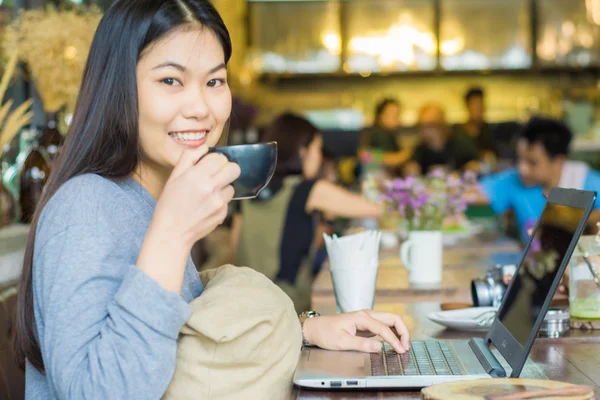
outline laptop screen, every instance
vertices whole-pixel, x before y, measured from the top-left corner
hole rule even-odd
[[[518,377],[524,365],[536,337],[540,326],[568,262],[583,231],[587,220],[596,199],[596,192],[570,189],[554,188],[550,191],[547,202],[519,266],[504,296],[501,306],[486,338],[487,342],[493,344],[512,368],[511,377]]]
[[[521,345],[525,348],[534,328],[540,313],[545,312],[543,306],[554,282],[555,278],[566,255],[586,210],[561,204],[548,203],[545,208],[539,221],[537,230],[520,267],[513,278],[511,288],[506,293],[498,318],[504,326]]]

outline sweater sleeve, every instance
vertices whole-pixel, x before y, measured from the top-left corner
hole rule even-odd
[[[176,342],[179,330],[191,314],[190,306],[176,293],[169,292],[131,263],[131,257],[126,257],[113,236],[109,233],[87,225],[71,225],[46,241],[34,256],[34,295],[37,299],[36,318],[44,321],[44,328],[39,337],[48,382],[59,399],[75,399],[160,398],[166,389],[174,372],[176,355]]]

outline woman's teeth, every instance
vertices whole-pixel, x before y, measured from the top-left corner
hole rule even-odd
[[[198,132],[194,133],[170,133],[169,135],[174,138],[178,140],[187,140],[191,141],[195,140],[199,140],[203,139],[206,135],[206,132]]]

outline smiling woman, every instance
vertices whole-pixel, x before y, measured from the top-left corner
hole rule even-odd
[[[17,306],[15,350],[18,358],[26,367],[27,399],[102,399],[161,398],[175,370],[178,333],[191,314],[190,302],[201,295],[204,289],[189,254],[193,244],[213,231],[223,221],[234,192],[231,184],[240,174],[240,168],[218,153],[208,154],[208,147],[217,144],[231,112],[231,94],[226,81],[226,67],[232,51],[229,34],[217,12],[207,0],[118,0],[104,13],[91,47],[70,132],[49,179],[33,219],[26,250]],[[326,348],[374,350],[380,343],[355,334],[362,329],[379,335],[401,352],[408,346],[408,335],[400,317],[382,312],[313,318],[304,325],[305,338]],[[391,331],[390,326],[402,333],[402,343]]]
[[[239,167],[217,154],[206,155],[208,146],[217,144],[230,113],[231,97],[226,80],[226,66],[232,51],[227,29],[211,4],[203,0],[118,0],[107,11],[98,28],[90,51],[71,130],[36,212],[29,237],[20,287],[16,324],[16,353],[26,366],[28,398],[160,398],[174,370],[177,333],[190,314],[189,302],[204,290],[189,256],[191,245],[223,222],[233,190],[229,184],[239,176]]]

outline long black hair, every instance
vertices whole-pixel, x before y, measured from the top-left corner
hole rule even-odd
[[[117,0],[106,12],[99,25],[91,46],[73,119],[64,147],[54,164],[53,169],[35,213],[28,237],[16,311],[15,354],[20,365],[24,367],[26,360],[41,373],[45,370],[35,325],[32,279],[33,256],[36,230],[41,212],[49,200],[65,182],[81,174],[92,173],[113,179],[125,178],[133,173],[140,160],[141,152],[138,139],[138,103],[136,66],[145,49],[175,29],[194,25],[212,31],[223,47],[225,64],[229,61],[231,54],[231,43],[229,34],[219,14],[208,0]]]

